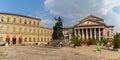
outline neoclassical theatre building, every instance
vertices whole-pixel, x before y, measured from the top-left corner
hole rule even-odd
[[[5,43],[7,42],[9,44],[33,44],[37,42],[43,43],[41,42],[47,42],[51,41],[52,37],[51,38],[52,34],[52,28],[49,28],[40,26],[40,23],[41,19],[36,18],[22,15],[7,13],[0,13],[0,43]]]
[[[63,33],[66,40],[68,40],[72,39],[72,36],[75,35],[79,35],[83,40],[87,40],[91,38],[94,39],[100,40],[105,39],[113,39],[114,31],[114,26],[112,25],[106,25],[104,22],[104,20],[98,17],[91,15],[87,17],[82,20],[77,24],[73,27],[69,28],[64,28],[64,29]]]

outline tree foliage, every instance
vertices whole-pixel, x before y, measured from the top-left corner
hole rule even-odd
[[[80,46],[82,42],[82,39],[78,36],[73,36],[72,41],[71,39],[72,42],[70,43],[72,43],[76,46]]]
[[[113,42],[114,48],[120,48],[120,33],[116,33],[116,35],[114,35],[114,37]]]

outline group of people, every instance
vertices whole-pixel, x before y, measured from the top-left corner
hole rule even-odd
[[[44,46],[52,46],[52,43],[50,42],[46,42],[45,41]],[[57,43],[56,46],[58,46],[62,47],[63,46],[63,42],[61,41]]]

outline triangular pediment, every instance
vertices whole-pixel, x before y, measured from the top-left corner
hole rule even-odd
[[[103,19],[92,15],[91,15],[87,17],[80,21],[92,20],[95,21],[105,21]]]
[[[78,26],[89,25],[103,25],[101,23],[93,21],[85,21],[80,23],[76,26]]]
[[[76,25],[74,26],[78,26],[89,25],[105,25],[104,22],[104,20],[95,16],[91,15],[87,17],[82,20]]]

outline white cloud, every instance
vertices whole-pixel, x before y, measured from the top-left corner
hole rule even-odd
[[[41,25],[47,27],[51,27],[51,29],[53,25],[54,26],[56,21],[54,20],[46,19],[41,21]]]
[[[118,29],[116,28],[120,27],[120,23],[119,25],[120,20],[118,19],[120,19],[120,15],[114,12],[112,9],[117,6],[120,6],[120,0],[45,0],[45,6],[47,10],[48,11],[52,14],[61,16],[71,19],[68,21],[67,19],[65,22],[65,26],[67,25],[74,24],[79,21],[81,21],[79,20],[89,15],[91,15],[91,14],[102,18],[105,19],[105,23],[110,24],[116,25],[115,26],[115,30],[117,31]]]

